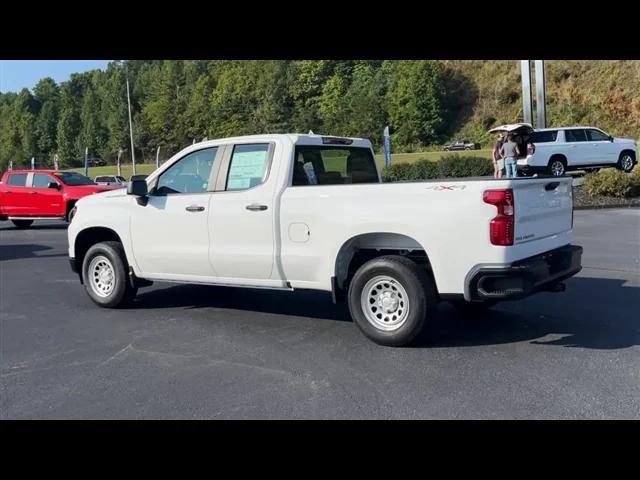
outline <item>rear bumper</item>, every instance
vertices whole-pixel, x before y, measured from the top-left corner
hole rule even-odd
[[[541,291],[552,290],[564,280],[576,274],[582,269],[581,258],[583,250],[581,246],[568,245],[506,265],[477,265],[467,275],[465,281],[465,300],[470,301],[497,300],[510,300],[523,298]]]

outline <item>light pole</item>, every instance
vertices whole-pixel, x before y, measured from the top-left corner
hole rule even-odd
[[[130,97],[129,83],[128,76],[128,71],[126,71],[126,86],[127,90],[128,112],[129,123],[130,135],[131,146],[132,164],[132,175],[136,175],[135,157],[134,144],[132,126],[131,106]]]

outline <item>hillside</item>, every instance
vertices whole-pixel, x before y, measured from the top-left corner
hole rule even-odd
[[[485,132],[495,125],[514,122],[522,115],[520,61],[416,61],[344,60],[146,61],[111,62],[106,69],[82,72],[59,84],[46,76],[31,90],[24,89],[17,93],[0,93],[0,170],[12,159],[18,167],[27,165],[33,156],[38,166],[50,165],[57,153],[62,166],[82,166],[84,151],[113,163],[121,149],[125,158],[131,158],[126,93],[126,77],[130,80],[134,141],[139,162],[153,162],[159,146],[162,161],[196,140],[260,133],[308,132],[370,138],[379,152],[382,145],[382,129],[389,124],[395,153],[435,150],[461,136],[489,147],[494,140]],[[592,124],[614,135],[640,138],[640,61],[556,61],[547,61],[547,113],[550,126]]]
[[[548,126],[587,124],[597,126],[616,136],[640,138],[640,61],[580,61],[552,60],[546,61],[547,119]],[[443,61],[444,66],[456,75],[467,88],[457,92],[461,97],[454,137],[468,137],[474,141],[487,142],[491,140],[484,132],[492,126],[515,121],[522,113],[520,65],[518,61]],[[535,109],[535,87],[533,88],[533,100]]]

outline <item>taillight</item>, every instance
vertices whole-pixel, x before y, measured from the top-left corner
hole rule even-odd
[[[513,194],[512,189],[501,189],[499,190],[486,190],[483,195],[484,202],[496,206],[498,215],[490,221],[490,240],[493,245],[513,245],[514,235],[514,227],[515,219],[514,215],[515,209]]]
[[[69,215],[69,222],[71,222],[76,214],[77,210],[77,206],[74,206],[70,212]]]

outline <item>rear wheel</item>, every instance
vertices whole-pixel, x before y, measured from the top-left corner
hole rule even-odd
[[[624,152],[620,155],[617,167],[625,172],[631,172],[635,164],[635,160],[633,154],[628,152]]]
[[[33,220],[12,220],[12,223],[19,229],[23,229],[29,227],[33,222]]]
[[[414,262],[402,256],[390,255],[373,259],[361,266],[355,274],[349,286],[348,295],[349,310],[354,321],[366,336],[380,345],[393,346],[402,346],[410,344],[427,325],[436,306],[435,289],[425,271]]]
[[[121,242],[108,241],[93,245],[87,252],[83,261],[83,278],[86,291],[94,303],[105,308],[115,308],[132,300],[137,293],[137,288],[133,287],[128,278],[126,257]]]
[[[566,170],[566,165],[564,160],[560,158],[552,158],[549,163],[548,167],[548,171],[551,175],[556,176],[561,176],[565,174]]]

